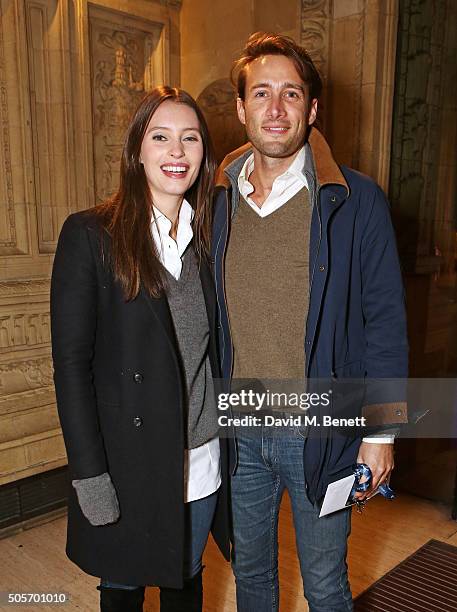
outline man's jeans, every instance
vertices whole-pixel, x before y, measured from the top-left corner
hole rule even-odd
[[[204,498],[190,502],[185,504],[185,537],[186,537],[184,549],[184,578],[191,578],[198,574],[202,568],[202,556],[208,539],[217,503],[218,491]],[[102,578],[101,582],[101,586],[105,587],[132,590],[138,587],[135,585],[127,585],[114,583]]]
[[[343,510],[319,519],[319,509],[310,503],[305,492],[303,461],[304,438],[300,432],[293,428],[281,429],[280,433],[275,427],[256,427],[239,433],[237,438],[238,448],[238,467],[232,479],[232,505],[234,529],[234,551],[232,563],[236,580],[237,612],[277,612],[279,608],[278,559],[278,516],[282,494],[286,488],[291,501],[298,553],[305,595],[308,601],[310,612],[347,612],[353,610],[352,598],[348,581],[346,560],[347,538],[350,532],[350,510]]]

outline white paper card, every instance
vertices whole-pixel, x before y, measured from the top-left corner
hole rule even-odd
[[[327,489],[319,516],[319,518],[344,508],[345,507],[350,493],[355,481],[355,475],[350,475],[328,485]]]

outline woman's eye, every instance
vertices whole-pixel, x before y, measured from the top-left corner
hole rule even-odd
[[[184,138],[184,140],[189,141],[197,142],[199,141],[198,137],[194,136],[188,136]]]
[[[166,139],[163,135],[159,134],[155,134],[152,136],[152,140],[158,141],[162,141],[166,140]]]

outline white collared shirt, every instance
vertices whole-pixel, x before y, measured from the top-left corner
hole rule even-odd
[[[249,182],[249,178],[254,168],[254,154],[250,155],[245,162],[238,178],[238,186],[240,193],[252,209],[261,217],[265,217],[277,210],[295,195],[304,187],[308,188],[308,183],[305,175],[303,171],[306,152],[305,147],[302,147],[297,154],[288,169],[274,180],[270,194],[268,196],[260,207],[250,198],[250,194],[254,191],[254,186]]]
[[[189,502],[204,498],[217,490],[221,483],[219,438],[215,437],[206,443],[194,449],[185,450],[184,463],[184,501]],[[182,257],[193,237],[191,222],[193,218],[194,212],[191,206],[187,201],[183,200],[179,213],[176,241],[169,234],[173,223],[159,210],[154,206],[154,215],[151,221],[151,231],[162,265],[178,280],[182,270]]]
[[[304,187],[309,188],[307,179],[303,171],[305,163],[306,150],[304,145],[299,151],[286,171],[274,179],[271,191],[261,206],[255,203],[250,196],[254,190],[254,186],[249,182],[249,178],[254,169],[254,155],[252,154],[247,158],[242,168],[238,178],[238,188],[241,195],[247,203],[259,216],[263,218],[275,212],[295,195]],[[393,443],[395,437],[387,434],[377,437],[371,437],[363,438],[363,442],[376,443]]]

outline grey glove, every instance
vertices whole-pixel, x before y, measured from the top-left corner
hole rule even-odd
[[[97,476],[78,480],[72,480],[72,484],[75,489],[80,507],[84,515],[93,526],[100,526],[116,522],[120,515],[119,505],[115,489],[108,471]]]

